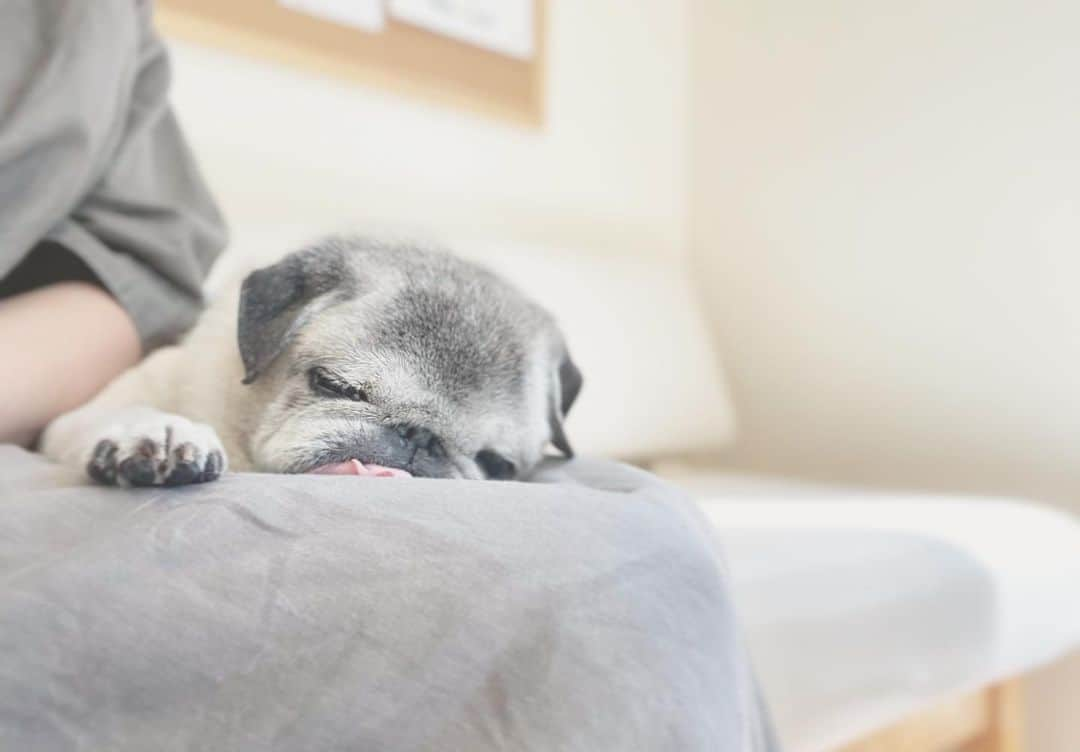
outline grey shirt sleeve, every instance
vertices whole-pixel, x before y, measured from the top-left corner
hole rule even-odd
[[[150,3],[134,0],[8,0],[0,5],[0,279],[6,275],[44,241],[53,241],[77,255],[132,316],[146,350],[172,340],[192,323],[202,304],[201,287],[208,270],[225,243],[225,226],[186,146],[167,101],[170,77],[167,55],[152,26]]]

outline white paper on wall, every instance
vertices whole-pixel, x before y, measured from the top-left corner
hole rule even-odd
[[[534,26],[533,0],[389,0],[388,5],[391,17],[481,47],[521,59],[530,59],[534,53]]]
[[[385,27],[385,13],[383,0],[278,0],[279,4],[288,8],[339,24],[356,28],[371,32],[381,32]]]

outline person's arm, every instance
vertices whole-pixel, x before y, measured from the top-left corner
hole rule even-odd
[[[0,441],[29,445],[50,420],[88,400],[118,374],[136,363],[140,356],[140,343],[134,324],[122,307],[100,287],[84,282],[60,282],[0,301],[0,352],[5,355],[2,377],[4,392],[0,401]]]
[[[11,0],[0,5],[0,441],[28,442],[54,417],[83,403],[143,353],[173,340],[191,324],[201,307],[203,278],[225,242],[224,225],[187,149],[168,104],[169,67],[165,49],[152,28],[148,0]]]

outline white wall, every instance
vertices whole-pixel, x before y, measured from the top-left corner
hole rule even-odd
[[[1068,499],[1080,494],[1080,43],[1080,4],[1013,2],[807,3],[779,0],[718,3],[696,2],[693,246],[698,264],[707,273],[711,312],[733,375],[744,431],[739,461],[822,474]]]
[[[552,0],[549,7],[548,121],[542,131],[510,126],[374,90],[238,58],[186,44],[174,44],[175,77],[174,102],[206,173],[233,221],[240,244],[262,242],[268,227],[297,225],[323,232],[343,224],[404,226],[436,233],[460,233],[639,255],[678,255],[685,247],[686,201],[686,3],[646,0],[641,2]]]
[[[692,4],[692,108],[691,243],[734,392],[741,428],[740,445],[726,460],[742,467],[836,479],[1037,497],[1080,509],[1080,5],[1066,1],[1029,3],[1013,0],[891,3],[848,0],[808,3],[795,0],[695,0]],[[1080,672],[1059,673],[1037,685],[1032,750],[1075,750],[1080,728],[1066,726],[1047,710],[1075,705],[1080,694]]]

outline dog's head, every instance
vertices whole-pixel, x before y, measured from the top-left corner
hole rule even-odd
[[[566,456],[573,455],[562,424],[581,387],[581,377],[550,314],[492,273],[447,254],[353,238],[330,238],[249,275],[242,285],[238,324],[239,348],[254,406],[246,432],[252,461],[260,471],[300,473],[351,460],[405,470],[422,477],[510,479],[526,474],[539,462],[548,441]]]

